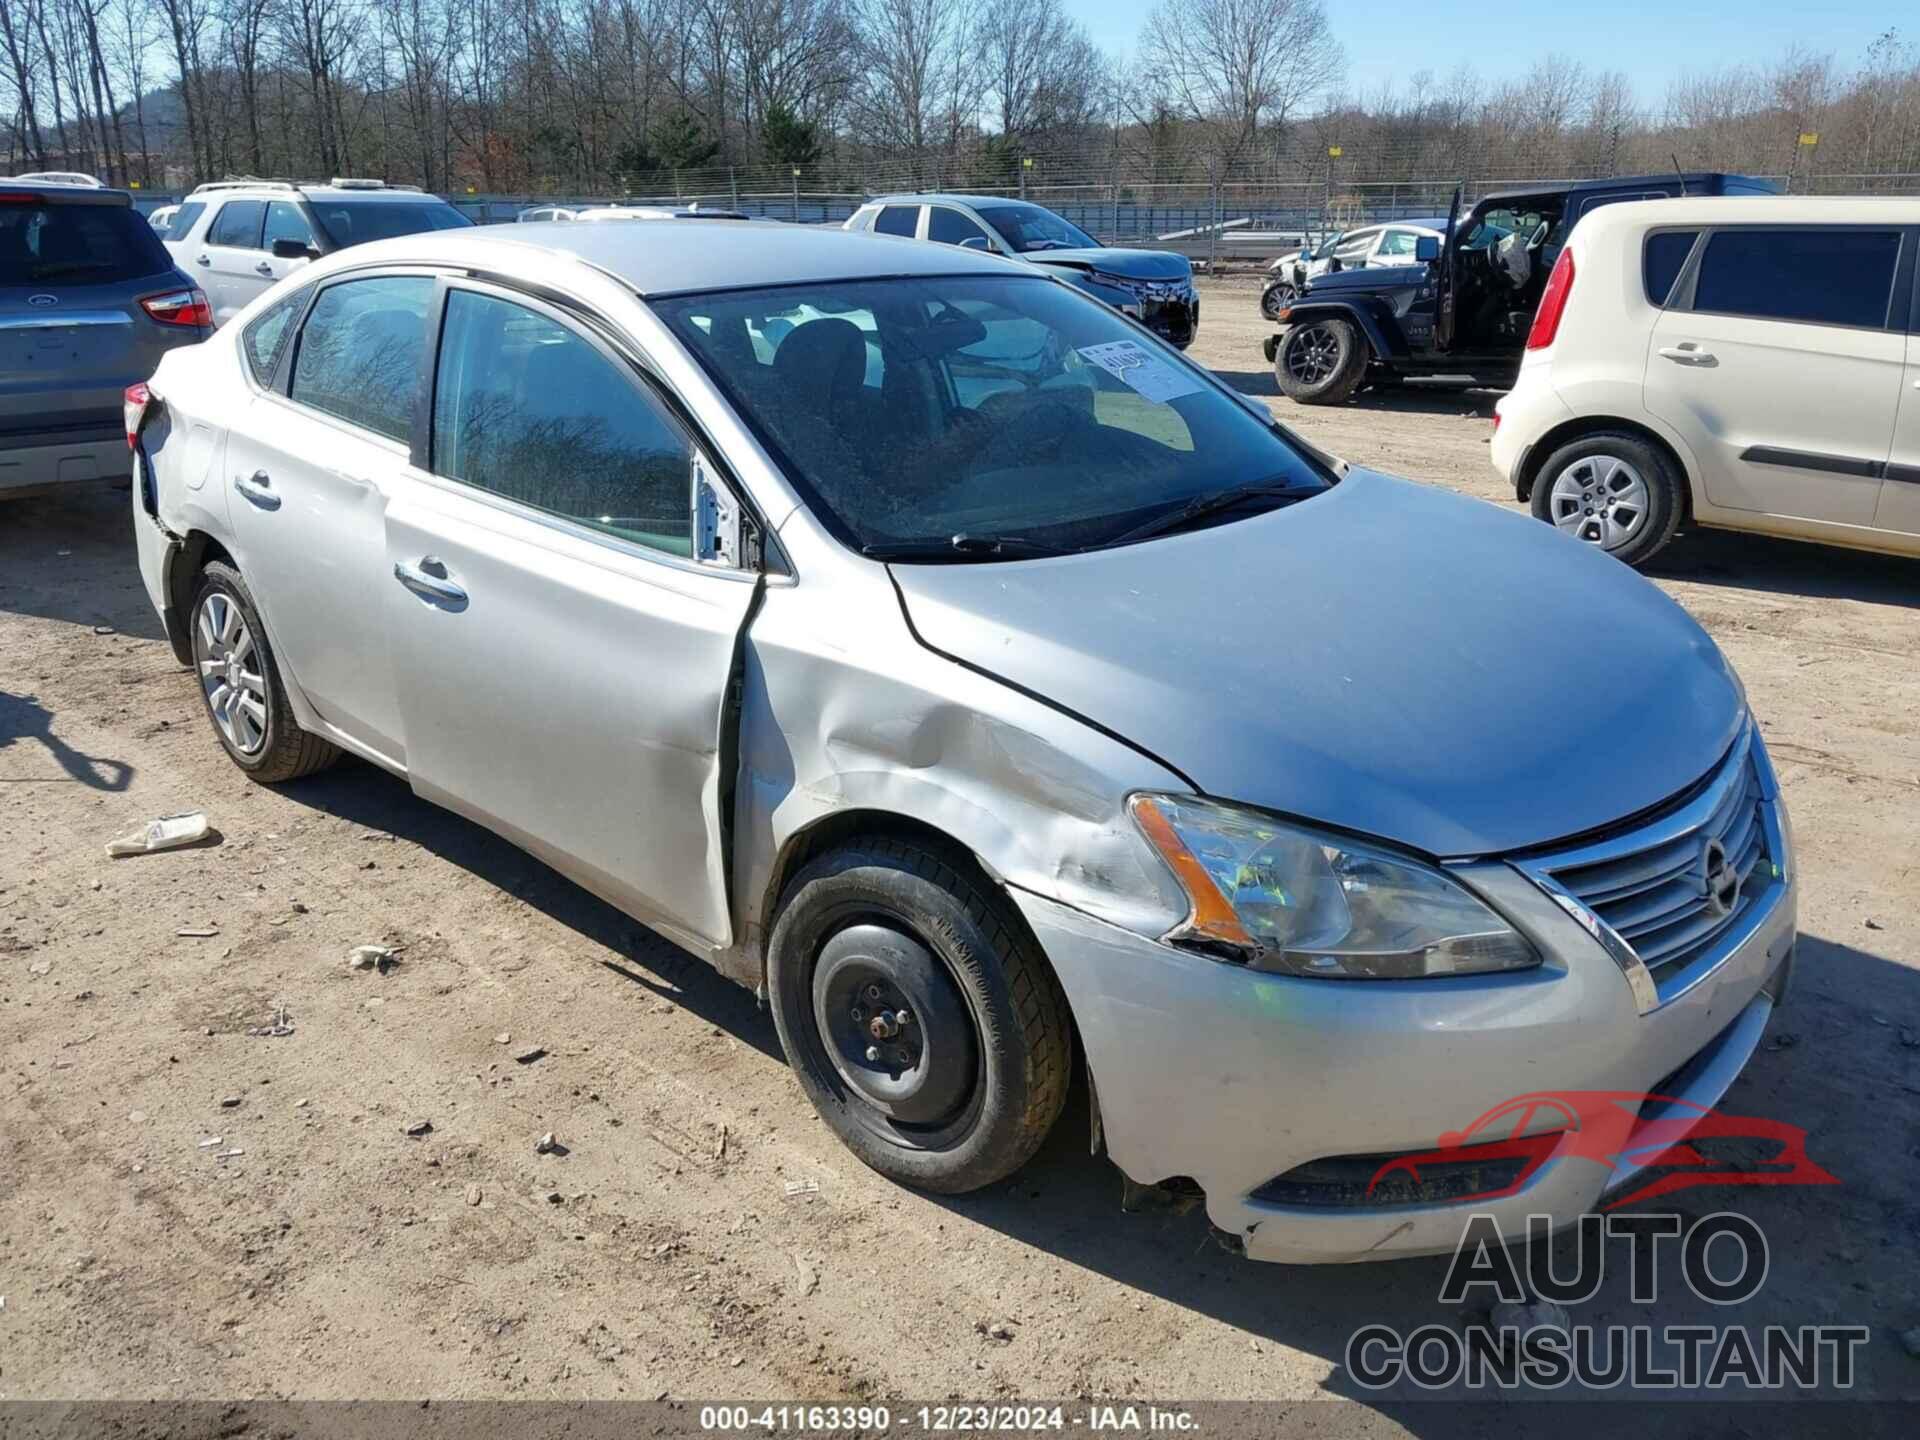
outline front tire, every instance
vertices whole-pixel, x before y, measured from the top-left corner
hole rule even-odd
[[[188,623],[196,673],[210,725],[234,763],[257,782],[276,783],[309,775],[335,762],[340,752],[330,743],[298,728],[268,639],[246,583],[235,567],[216,561],[204,566]]]
[[[1066,1001],[1044,958],[1006,903],[955,856],[914,840],[876,835],[858,839],[808,862],[788,890],[769,944],[768,989],[779,1039],[805,1094],[840,1140],[871,1168],[900,1183],[936,1193],[963,1193],[994,1183],[1022,1168],[1040,1146],[1064,1105],[1072,1057]]]
[[[1534,478],[1531,495],[1532,514],[1575,538],[1598,546],[1627,564],[1639,567],[1664,548],[1676,532],[1684,509],[1684,479],[1667,456],[1639,436],[1624,432],[1598,432],[1577,438],[1550,454]]]
[[[1345,402],[1364,381],[1370,357],[1368,343],[1355,325],[1340,318],[1325,318],[1293,325],[1281,338],[1274,355],[1275,378],[1282,393],[1301,404],[1330,405]]]
[[[1270,321],[1278,321],[1280,310],[1291,304],[1295,296],[1295,287],[1291,282],[1282,280],[1269,283],[1263,290],[1260,303],[1261,315]]]

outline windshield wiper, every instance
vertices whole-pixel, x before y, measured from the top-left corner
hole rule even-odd
[[[1301,499],[1323,492],[1324,486],[1284,485],[1262,482],[1199,495],[1104,542],[1105,546],[1117,546],[1176,532],[1208,516],[1230,509],[1257,498]]]
[[[1015,536],[972,535],[961,531],[944,540],[916,540],[865,544],[859,550],[863,556],[884,561],[927,561],[953,563],[958,562],[1050,557],[1073,553],[1072,548]]]

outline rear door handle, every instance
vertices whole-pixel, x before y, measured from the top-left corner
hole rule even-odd
[[[255,268],[257,272],[265,276],[271,277],[274,273],[271,264],[265,261],[261,261],[256,264]]]
[[[416,565],[398,561],[394,567],[395,578],[412,591],[426,598],[457,608],[463,608],[468,600],[467,590],[449,578],[444,563],[432,556],[424,556]]]
[[[272,491],[270,476],[263,470],[257,470],[249,477],[236,475],[234,481],[235,489],[251,502],[262,509],[277,510],[282,504],[281,497]]]
[[[1690,342],[1675,346],[1661,347],[1657,353],[1663,357],[1680,364],[1698,366],[1714,366],[1717,362],[1712,352],[1702,350]]]
[[[211,266],[211,259],[209,255],[205,253],[201,253],[197,258],[197,263],[206,266]]]

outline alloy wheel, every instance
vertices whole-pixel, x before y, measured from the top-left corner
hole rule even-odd
[[[1329,325],[1320,324],[1303,327],[1289,336],[1282,356],[1290,376],[1300,385],[1309,387],[1322,383],[1334,374],[1340,362],[1341,352],[1340,337]]]
[[[267,728],[267,696],[259,652],[243,613],[232,596],[219,590],[208,590],[199,606],[193,633],[195,658],[207,705],[217,727],[236,752],[249,756],[259,753],[265,745]]]
[[[1561,470],[1552,483],[1549,502],[1552,522],[1564,532],[1613,552],[1633,540],[1647,524],[1650,505],[1647,483],[1633,466],[1616,456],[1600,454],[1581,457]]]

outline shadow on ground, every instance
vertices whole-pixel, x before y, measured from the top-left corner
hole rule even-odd
[[[65,780],[101,790],[116,792],[126,790],[136,770],[130,763],[115,759],[91,756],[67,744],[53,731],[53,715],[35,696],[0,690],[0,752],[32,741],[43,748],[63,772]],[[0,785],[60,782],[59,775],[0,775]]]
[[[117,632],[145,639],[165,640],[164,632],[139,576],[128,492],[108,484],[87,483],[43,495],[0,501],[0,611],[43,617],[89,627],[107,625]]]

